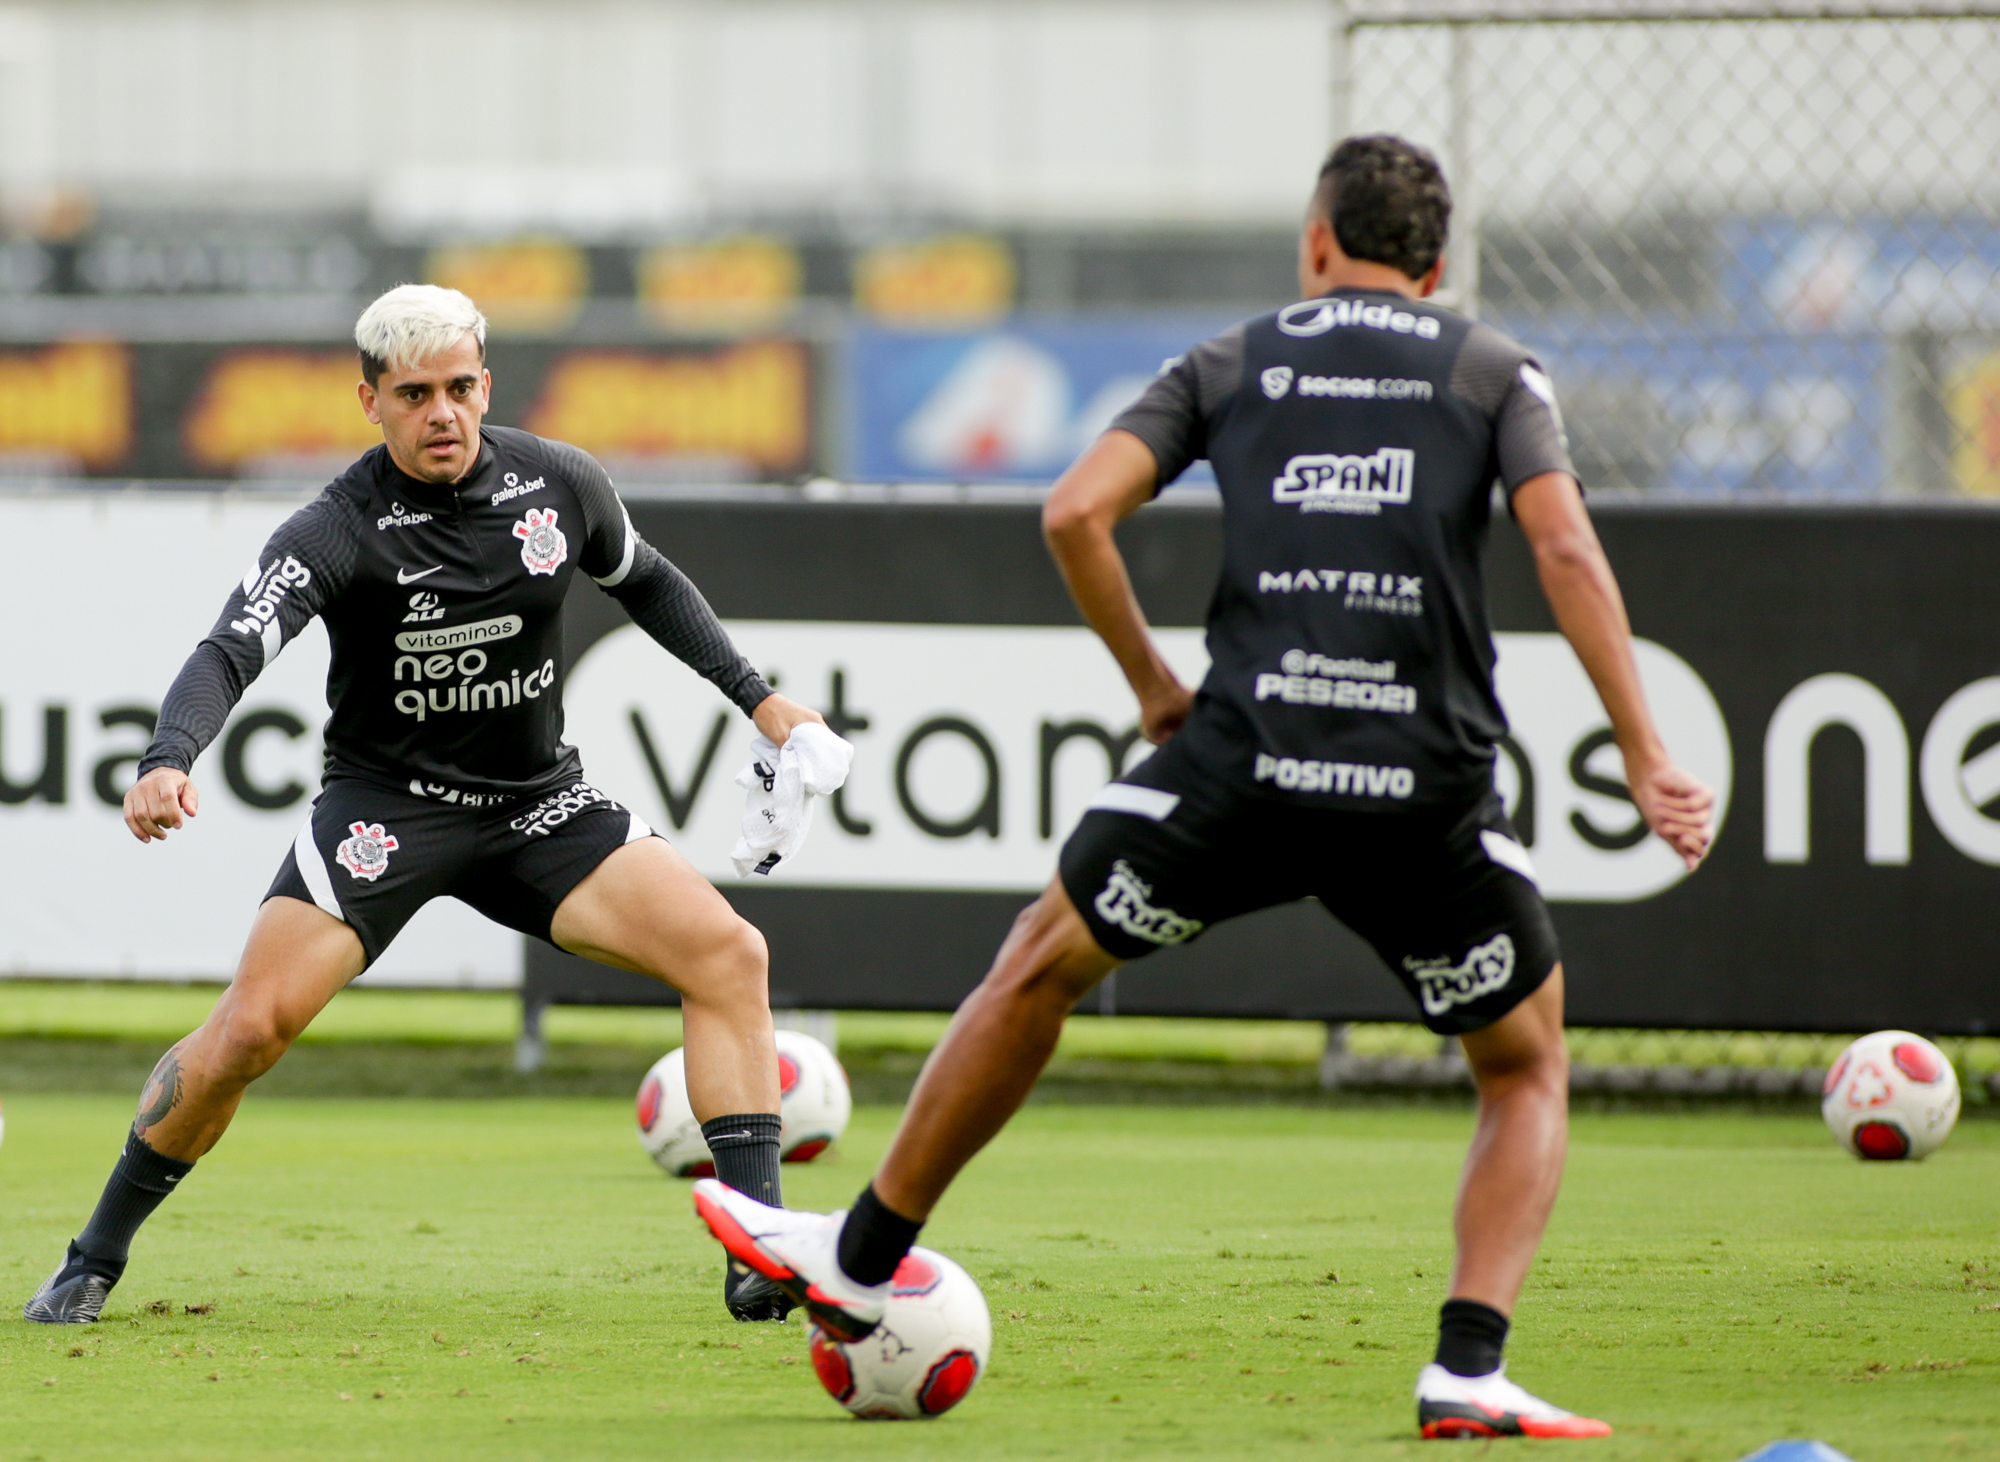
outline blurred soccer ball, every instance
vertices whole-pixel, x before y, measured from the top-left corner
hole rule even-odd
[[[846,1076],[836,1057],[822,1042],[800,1031],[776,1031],[780,1073],[782,1128],[780,1138],[781,1158],[788,1162],[810,1162],[842,1135],[851,1115],[852,1098]],[[661,1167],[675,1176],[692,1178],[714,1176],[713,1161],[688,1098],[683,1048],[662,1057],[642,1080],[637,1099],[636,1117],[640,1143]]]
[[[1860,1038],[1848,1046],[1831,1067],[1824,1081],[1822,1113],[1837,1140],[1854,1155],[1869,1160],[1919,1160],[1938,1149],[1950,1134],[1961,1106],[1957,1077],[1947,1057],[1929,1041],[1906,1031],[1882,1031]]]
[[[913,1248],[897,1270],[881,1324],[863,1340],[843,1345],[818,1325],[811,1326],[810,1355],[818,1378],[827,1392],[855,1415],[866,1419],[914,1419],[938,1416],[963,1400],[985,1370],[991,1349],[991,1320],[984,1297],[975,1281],[953,1261],[931,1249]]]

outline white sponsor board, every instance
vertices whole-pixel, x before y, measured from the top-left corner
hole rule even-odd
[[[868,722],[846,730],[858,753],[838,810],[821,807],[805,851],[771,875],[773,882],[832,886],[1031,891],[1048,882],[1062,841],[1112,770],[1114,753],[1131,767],[1149,750],[1136,736],[1134,703],[1107,651],[1085,629],[737,621],[728,626],[740,649],[790,695]],[[749,729],[717,693],[632,626],[599,640],[574,668],[565,694],[569,738],[582,749],[592,782],[634,807],[719,883],[735,879],[726,856],[738,832],[742,796],[730,780],[748,760]],[[1655,895],[1686,874],[1679,860],[1658,839],[1632,836],[1638,815],[1631,803],[1593,788],[1623,776],[1596,694],[1567,644],[1554,634],[1501,634],[1498,683],[1533,782],[1536,872],[1548,897],[1566,900],[1631,900]],[[1725,810],[1732,778],[1730,746],[1720,711],[1694,670],[1656,643],[1639,641],[1638,664],[1667,743],[1689,769],[1715,787]],[[1156,631],[1163,653],[1190,685],[1207,669],[1199,630]],[[1499,782],[1512,807],[1522,798],[1523,778],[1505,757]]]
[[[149,736],[116,711],[156,713],[168,685],[278,523],[299,505],[295,497],[103,493],[0,499],[0,529],[16,549],[0,592],[0,830],[0,973],[159,979],[225,979],[233,970],[247,929],[318,789],[328,653],[325,633],[316,621],[251,686],[224,733],[194,767],[201,815],[164,843],[139,844],[124,827],[117,805]],[[450,899],[422,911],[363,980],[372,984],[515,986],[521,967],[521,939]]]

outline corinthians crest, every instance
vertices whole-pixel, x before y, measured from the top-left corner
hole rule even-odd
[[[524,519],[513,524],[512,533],[524,542],[521,551],[522,561],[530,574],[552,575],[567,558],[567,539],[557,526],[557,510],[529,508]]]
[[[388,855],[400,846],[396,836],[387,833],[383,825],[357,822],[350,825],[351,836],[340,843],[336,850],[336,858],[355,880],[373,881],[388,869]]]

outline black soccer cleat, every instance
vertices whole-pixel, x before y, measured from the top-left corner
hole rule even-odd
[[[731,1316],[739,1322],[783,1322],[796,1306],[792,1298],[775,1282],[732,1257],[727,1263],[724,1288],[725,1303]]]
[[[73,1241],[57,1269],[40,1287],[23,1309],[24,1320],[45,1324],[90,1324],[99,1320],[109,1293],[118,1280],[85,1267],[85,1261]]]

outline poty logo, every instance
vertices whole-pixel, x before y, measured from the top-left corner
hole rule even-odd
[[[1260,382],[1264,394],[1270,399],[1275,401],[1284,397],[1291,387],[1294,377],[1294,373],[1291,367],[1281,365],[1268,368],[1261,373]]]
[[[1384,447],[1370,456],[1330,454],[1301,455],[1291,458],[1273,484],[1274,502],[1298,505],[1302,511],[1325,511],[1369,515],[1380,514],[1383,504],[1405,505],[1411,501],[1414,475],[1414,450]]]
[[[1305,301],[1288,306],[1277,314],[1277,326],[1284,333],[1297,337],[1314,337],[1339,326],[1352,326],[1383,330],[1430,340],[1438,339],[1442,328],[1435,317],[1398,309],[1388,304],[1369,304],[1357,299],[1334,298]]]
[[[566,537],[557,526],[558,510],[530,508],[522,520],[513,525],[512,534],[522,540],[521,558],[530,575],[552,575],[567,557]]]
[[[1200,921],[1187,918],[1169,909],[1152,907],[1152,888],[1138,877],[1127,861],[1120,859],[1115,862],[1105,887],[1094,900],[1095,911],[1107,922],[1142,940],[1164,946],[1186,942],[1205,927]]]
[[[254,564],[241,583],[245,597],[244,618],[229,622],[232,630],[245,635],[260,636],[276,621],[280,603],[291,590],[305,585],[311,581],[311,571],[294,557],[289,555],[262,569]]]
[[[336,850],[336,858],[355,880],[372,882],[387,870],[389,854],[398,849],[399,841],[394,835],[387,833],[383,825],[358,822],[350,825],[351,836],[339,844]]]
[[[1510,936],[1504,932],[1468,950],[1463,960],[1454,964],[1448,956],[1427,960],[1404,958],[1403,965],[1416,983],[1423,1008],[1430,1017],[1443,1016],[1455,1006],[1467,1004],[1508,984],[1516,964],[1515,948]]]
[[[393,527],[403,527],[412,526],[432,521],[432,515],[424,512],[411,513],[401,502],[392,501],[389,513],[377,519],[378,532]]]
[[[445,612],[438,595],[421,591],[409,597],[409,612],[403,616],[403,623],[425,622],[441,618]]]

